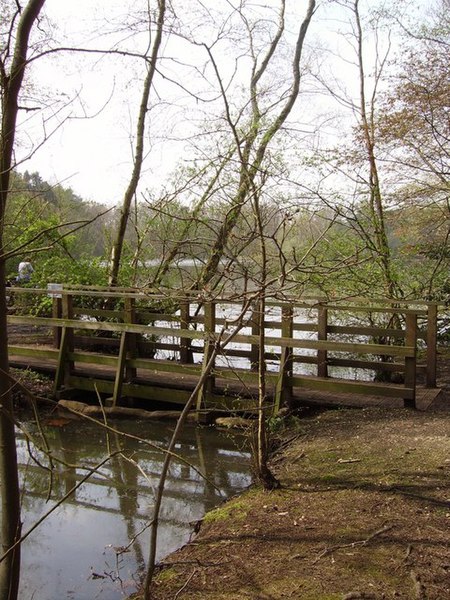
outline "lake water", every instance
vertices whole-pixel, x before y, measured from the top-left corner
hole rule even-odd
[[[33,446],[28,447],[23,433],[18,431],[18,452],[23,490],[23,510],[24,532],[42,515],[52,507],[97,464],[110,455],[114,455],[84,483],[33,532],[23,544],[20,598],[24,600],[95,600],[114,600],[126,597],[136,589],[147,559],[149,543],[149,525],[155,488],[163,459],[160,448],[167,446],[174,424],[170,422],[115,421],[112,426],[142,439],[125,438],[117,433],[108,433],[93,424],[77,421],[64,424],[50,421],[44,428],[47,441],[55,458],[51,477],[37,462],[49,466],[48,459]],[[211,428],[186,426],[175,452],[185,460],[173,459],[163,502],[158,540],[158,560],[188,541],[194,524],[209,510],[251,484],[250,458],[242,437],[223,433]],[[39,435],[35,423],[24,421],[23,426],[38,439]]]

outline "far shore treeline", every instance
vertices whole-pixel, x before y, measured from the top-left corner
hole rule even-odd
[[[15,279],[19,262],[26,257],[33,263],[34,271],[29,285],[44,287],[50,282],[87,285],[107,285],[112,241],[118,210],[90,201],[85,201],[69,187],[48,184],[38,173],[13,173],[5,233],[6,242],[24,248],[24,254],[18,253],[7,260],[7,272],[10,282]],[[212,201],[199,213],[173,199],[164,203],[137,202],[131,221],[135,224],[127,230],[120,274],[120,285],[138,287],[193,288],[206,262],[218,227],[226,207]],[[289,229],[283,240],[287,262],[283,265],[273,257],[270,264],[275,290],[286,272],[289,293],[349,296],[383,296],[383,275],[371,258],[371,249],[363,244],[361,238],[345,217],[334,219],[333,226],[329,229],[330,213],[326,208],[318,211],[316,206],[313,214],[307,209],[288,215]],[[445,222],[439,227],[438,219],[444,207],[437,204],[421,208],[419,220],[416,206],[408,204],[385,211],[386,226],[397,284],[404,298],[446,301],[450,290],[448,271],[449,256],[444,247],[446,231]],[[225,250],[217,269],[217,288],[225,292],[235,291],[255,281],[260,263],[260,246],[251,237],[249,215],[242,214],[239,238],[251,240],[236,253]],[[282,220],[286,218],[286,209],[268,201],[264,209],[270,217],[271,234],[274,238]],[[310,250],[311,228],[327,231],[327,235]],[[310,256],[296,269],[297,256],[308,251]],[[361,202],[360,217],[364,219],[364,206]],[[170,268],[163,267],[170,259]]]

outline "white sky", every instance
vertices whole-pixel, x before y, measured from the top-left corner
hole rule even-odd
[[[45,94],[48,109],[43,112],[28,112],[19,130],[17,156],[19,160],[37,146],[45,131],[47,135],[54,130],[57,123],[61,125],[44,145],[33,153],[31,159],[21,164],[20,170],[37,171],[51,184],[60,182],[87,200],[116,204],[121,200],[129,178],[136,117],[141,93],[142,60],[128,58],[60,54],[49,59],[36,61],[33,65],[31,93]],[[85,46],[107,48],[116,40],[129,38],[121,44],[131,49],[139,49],[147,41],[145,36],[130,37],[127,31],[107,36],[108,29],[112,31],[138,8],[145,9],[147,2],[143,0],[79,0],[72,2],[65,0],[46,0],[45,12],[54,26],[54,37],[70,46]],[[194,117],[197,111],[209,108],[191,101],[180,89],[159,80],[149,103],[154,104],[157,92],[162,103],[149,113],[150,134],[147,138],[148,155],[145,162],[141,189],[163,184],[175,166],[186,143],[162,143],[163,136],[180,136],[186,132],[186,109]],[[318,36],[332,47],[334,31],[343,25],[344,16],[335,10],[327,15],[324,11],[318,13],[307,39],[310,44],[315,44]],[[330,68],[350,85],[356,82],[352,65],[347,62],[338,62],[322,50],[319,54],[325,70]],[[167,54],[178,53],[180,61],[194,60],[194,50],[186,44],[172,42],[166,49]],[[172,76],[179,79],[183,86],[190,87],[192,72],[182,67],[178,73],[171,67]],[[230,74],[236,62],[229,47],[229,56],[221,55],[221,67]],[[215,7],[220,3],[216,0],[205,0],[203,5]],[[288,22],[288,30],[296,31],[299,22]],[[341,38],[339,51],[344,54],[346,45]],[[291,13],[298,0],[290,0]],[[301,127],[305,127],[306,118],[302,115]],[[68,105],[67,98],[76,98]],[[195,61],[201,55],[196,50]],[[297,11],[297,19],[304,13]]]

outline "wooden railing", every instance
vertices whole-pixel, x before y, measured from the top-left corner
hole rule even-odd
[[[258,383],[259,344],[263,339],[268,397],[275,409],[301,396],[305,389],[384,396],[403,399],[405,406],[415,406],[416,388],[419,377],[427,387],[436,387],[437,304],[379,300],[331,302],[315,298],[303,298],[299,301],[268,301],[262,337],[256,308],[250,306],[240,315],[243,300],[217,299],[157,295],[150,292],[97,289],[63,289],[52,296],[52,315],[40,317],[27,315],[27,307],[40,296],[49,294],[48,290],[15,289],[16,303],[8,318],[9,325],[29,325],[46,329],[52,347],[38,348],[23,344],[10,346],[10,355],[32,362],[41,359],[55,365],[55,395],[70,389],[93,389],[108,396],[113,406],[127,398],[139,398],[181,404],[185,403],[202,372],[213,342],[218,338],[222,327],[235,328],[229,325],[233,317],[241,326],[232,341],[216,359],[199,396],[197,406],[223,406],[225,399],[236,407],[238,396],[247,407]],[[419,365],[417,360],[418,350],[424,359]]]

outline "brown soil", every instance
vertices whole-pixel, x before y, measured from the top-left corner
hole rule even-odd
[[[378,408],[334,410],[290,421],[290,428],[284,431],[272,461],[272,468],[282,483],[281,489],[269,492],[257,487],[233,499],[206,516],[198,534],[192,542],[164,560],[156,577],[152,592],[153,599],[269,600],[288,599],[315,600],[401,599],[406,600],[450,600],[450,396],[447,391],[450,380],[449,361],[443,361],[440,384],[447,390],[428,412]]]

